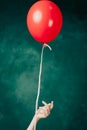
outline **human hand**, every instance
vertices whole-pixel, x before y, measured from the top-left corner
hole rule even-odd
[[[42,118],[45,118],[49,116],[51,109],[52,111],[53,105],[53,101],[50,102],[52,103],[48,103],[48,104],[44,101],[41,102],[45,105],[41,107],[39,107],[39,109],[37,111],[36,116],[38,120]]]

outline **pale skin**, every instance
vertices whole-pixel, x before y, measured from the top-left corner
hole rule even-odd
[[[39,110],[38,108],[37,112],[34,116],[28,128],[26,129],[29,130],[34,130],[35,122],[36,124],[37,126],[38,121],[41,119],[48,117],[50,114],[50,112],[53,108],[53,101],[50,101],[52,102],[47,104],[45,101],[42,101],[42,104],[45,106],[39,107]]]

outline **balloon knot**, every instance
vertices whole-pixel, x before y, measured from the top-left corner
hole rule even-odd
[[[52,50],[52,49],[48,44],[44,43],[44,47],[48,47],[50,50],[51,52]]]

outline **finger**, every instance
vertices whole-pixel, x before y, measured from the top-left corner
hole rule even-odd
[[[50,109],[52,109],[54,105],[53,102],[52,100],[49,106],[50,106]]]
[[[46,106],[40,107],[39,106],[40,111],[42,109],[44,109],[45,112],[46,110],[49,114],[50,110],[50,106],[47,104]]]
[[[46,106],[42,106],[44,107],[39,107],[40,110],[43,110],[49,112],[50,110],[50,108]]]
[[[44,101],[41,102],[45,105],[44,108],[45,106],[47,110],[50,111],[50,103],[48,104]]]
[[[53,104],[53,101],[50,102]]]
[[[54,104],[52,100],[51,105],[51,107],[49,108],[53,109]]]
[[[50,114],[50,110],[49,112],[46,108],[41,108],[39,111],[39,113],[44,114],[46,116]]]
[[[48,104],[44,101],[42,101],[43,104],[49,108],[47,109],[52,109],[53,107],[53,101],[50,101],[52,102]]]
[[[42,114],[42,115],[46,113],[44,111],[41,107],[41,109],[39,109],[37,114]]]
[[[42,101],[43,106],[44,105],[49,105],[44,101]]]

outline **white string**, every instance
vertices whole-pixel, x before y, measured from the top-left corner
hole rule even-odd
[[[47,47],[50,49],[51,52],[52,48],[48,45],[45,43],[44,42],[41,53],[40,66],[39,74],[38,87],[37,95],[36,100],[35,111],[35,115],[37,113],[38,105],[38,104],[40,93],[41,80],[42,68],[43,56],[44,48]],[[36,130],[36,120],[35,118],[34,130]]]

